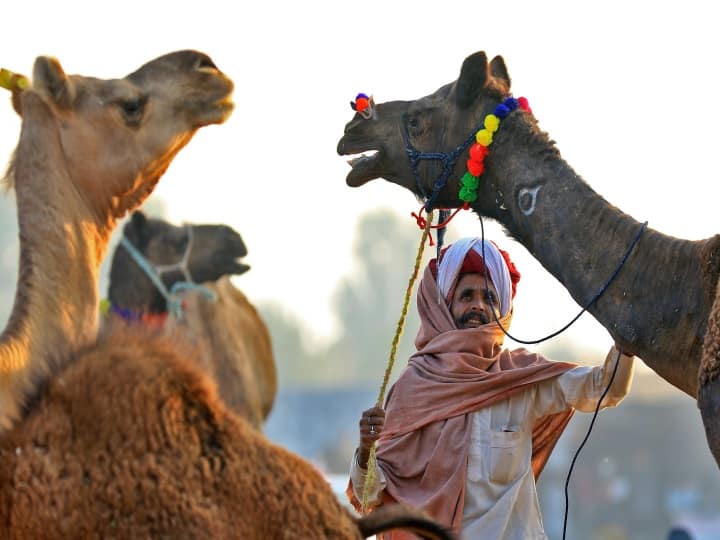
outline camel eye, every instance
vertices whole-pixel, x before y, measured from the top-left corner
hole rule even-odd
[[[422,129],[418,117],[414,115],[406,114],[405,121],[406,129],[409,135],[413,137],[416,137],[422,134]]]
[[[127,124],[134,127],[138,126],[142,118],[145,106],[146,99],[141,97],[133,97],[121,103],[121,107],[123,115]]]

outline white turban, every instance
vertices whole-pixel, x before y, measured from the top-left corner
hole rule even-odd
[[[444,298],[449,302],[448,295],[455,285],[458,279],[458,275],[467,254],[472,249],[483,258],[483,262],[488,271],[489,278],[495,287],[499,298],[501,316],[507,315],[512,305],[512,284],[509,270],[503,256],[492,242],[475,237],[461,238],[451,245],[444,253],[438,266],[437,279],[438,288]]]

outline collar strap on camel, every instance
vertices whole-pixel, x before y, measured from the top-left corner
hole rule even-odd
[[[193,242],[193,227],[188,225],[188,244],[180,262],[170,265],[162,265],[156,266],[146,259],[140,251],[123,235],[121,243],[138,265],[146,274],[167,302],[167,311],[171,313],[177,318],[182,318],[183,310],[182,301],[177,292],[184,290],[196,290],[212,301],[216,301],[216,294],[207,287],[195,283],[189,271],[188,264]],[[177,270],[181,271],[187,281],[174,283],[169,291],[162,280],[162,274]]]

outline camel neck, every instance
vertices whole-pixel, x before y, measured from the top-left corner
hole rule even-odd
[[[498,132],[488,159],[488,184],[496,187],[493,204],[479,199],[475,204],[478,212],[498,220],[568,291],[578,305],[585,306],[614,273],[643,224],[609,203],[586,184],[564,160],[549,139],[525,115],[512,115]],[[619,344],[632,349],[637,355],[649,362],[662,377],[692,395],[695,391],[695,377],[682,372],[673,362],[667,351],[678,343],[686,344],[676,354],[691,356],[699,351],[701,339],[687,340],[686,335],[701,336],[705,321],[694,314],[707,312],[709,299],[704,296],[702,287],[678,287],[683,283],[704,283],[709,256],[702,251],[709,249],[706,242],[695,242],[671,237],[647,228],[624,265],[604,294],[587,309]]]
[[[108,229],[101,225],[66,173],[59,141],[37,140],[38,133],[24,126],[13,166],[15,179],[20,245],[20,258],[17,289],[13,309],[6,328],[0,337],[0,429],[6,428],[18,417],[24,404],[34,391],[80,349],[96,339],[98,324],[98,273],[109,235]]]
[[[561,157],[547,137],[535,129],[524,115],[517,114],[507,119],[498,133],[490,155],[498,189],[499,209],[494,210],[494,215],[532,254],[552,274],[565,286],[581,306],[591,299],[606,279],[598,280],[598,276],[610,277],[643,224],[615,208],[585,183]],[[512,190],[503,186],[516,186]]]

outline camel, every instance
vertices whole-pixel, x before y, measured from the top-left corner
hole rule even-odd
[[[8,185],[16,191],[20,244],[20,264],[15,304],[6,328],[0,338],[0,429],[4,430],[20,417],[23,406],[73,355],[95,339],[98,328],[98,270],[116,221],[146,198],[178,152],[185,146],[200,127],[223,122],[232,110],[232,81],[219,71],[207,56],[190,50],[160,57],[122,79],[108,81],[66,74],[55,58],[39,57],[34,64],[32,89],[23,90],[18,109],[22,117],[20,139],[6,176]]]
[[[398,524],[440,538],[454,537],[412,509],[390,507],[376,515],[357,518],[341,505],[325,480],[309,463],[273,444],[222,403],[209,376],[196,363],[192,344],[146,332],[116,332],[98,337],[98,270],[116,221],[140,204],[150,193],[175,156],[201,127],[226,121],[232,110],[233,82],[203,53],[187,50],[158,57],[124,78],[104,80],[65,73],[57,59],[42,56],[35,60],[32,83],[20,96],[22,123],[19,142],[8,169],[8,184],[15,189],[20,233],[20,268],[14,308],[0,340],[0,538],[322,538],[359,538]]]
[[[124,245],[119,245],[112,256],[108,297],[111,307],[109,322],[118,318],[147,323],[159,322],[162,331],[185,333],[203,350],[201,365],[211,374],[222,400],[259,430],[271,411],[277,391],[277,376],[269,331],[256,309],[242,292],[234,287],[228,276],[246,273],[250,267],[239,260],[248,253],[240,233],[225,225],[190,224],[180,227],[160,219],[149,218],[142,211],[135,211],[123,229],[124,240],[132,244],[162,280],[167,291],[172,291],[173,286],[184,282],[199,283],[214,294],[214,300],[192,289],[181,294],[184,306],[181,318],[169,317],[166,298]]]
[[[111,259],[108,298],[118,313],[126,311],[156,315],[166,314],[168,309],[166,298],[123,244],[128,241],[143,257],[162,280],[166,289],[170,291],[174,285],[183,282],[202,283],[214,281],[225,275],[242,275],[251,268],[240,259],[247,256],[247,248],[241,235],[233,229],[225,225],[201,224],[191,224],[176,226],[164,220],[146,216],[144,212],[136,210],[122,229],[123,239],[114,252]]]
[[[720,235],[697,241],[678,239],[648,228],[641,233],[641,223],[616,208],[593,190],[563,159],[554,143],[539,128],[535,116],[519,107],[502,120],[488,148],[475,199],[468,205],[477,215],[497,220],[509,235],[523,245],[569,292],[576,302],[584,307],[608,280],[640,232],[639,240],[610,287],[587,309],[625,350],[633,352],[666,381],[698,400],[714,457],[720,466],[720,417],[712,412],[720,408],[720,381],[717,357],[701,367],[701,351],[720,270]],[[345,182],[353,188],[380,177],[407,189],[434,208],[458,208],[464,205],[459,192],[468,157],[468,148],[486,117],[510,94],[511,82],[503,57],[497,55],[490,62],[483,51],[466,57],[457,80],[420,99],[375,104],[370,120],[356,114],[346,126],[336,150],[341,155],[365,154],[353,159]],[[437,153],[434,160],[420,159],[418,152],[447,153],[443,161]]]

